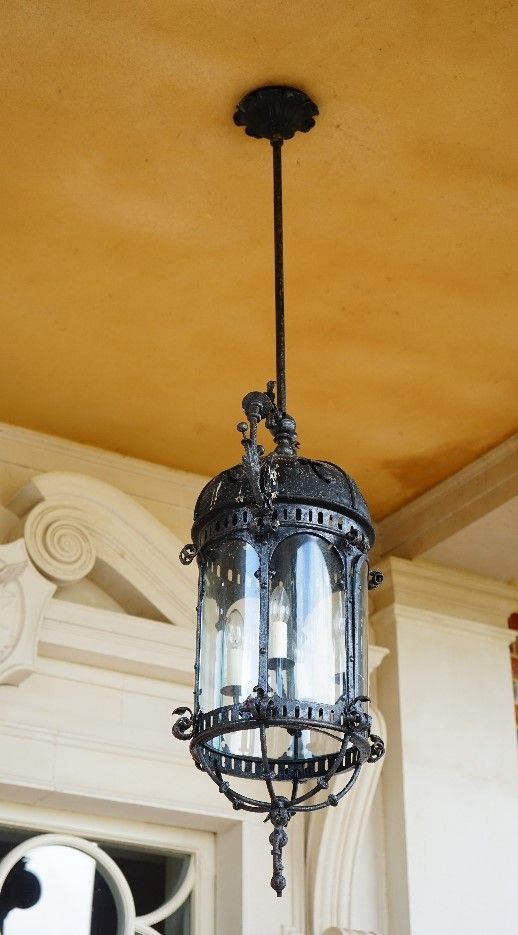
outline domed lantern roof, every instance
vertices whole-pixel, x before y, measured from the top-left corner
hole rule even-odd
[[[259,468],[261,485],[269,485],[274,509],[276,505],[299,506],[299,522],[328,528],[332,527],[341,532],[347,533],[356,528],[363,539],[365,548],[370,549],[375,542],[375,533],[367,504],[356,483],[346,472],[332,462],[283,455],[274,452],[260,459]],[[210,480],[200,493],[194,510],[193,543],[198,546],[200,534],[208,525],[216,523],[221,516],[254,506],[254,495],[251,483],[243,464],[238,464],[222,472]],[[282,510],[278,508],[276,517],[280,522],[283,518]],[[291,510],[289,519],[296,519],[296,513],[292,516]]]

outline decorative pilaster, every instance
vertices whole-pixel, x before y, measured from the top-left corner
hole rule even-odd
[[[453,935],[468,931],[472,935],[511,931],[515,923],[513,867],[518,837],[518,801],[515,722],[508,646],[514,636],[507,628],[507,617],[518,608],[518,590],[502,582],[422,562],[391,558],[382,564],[386,584],[375,597],[376,611],[372,617],[378,643],[391,650],[379,676],[379,703],[387,722],[387,755],[383,775],[383,791],[390,931],[403,935]]]
[[[372,904],[376,899],[363,906],[355,896],[360,882],[360,888],[366,890],[358,879],[358,858],[366,826],[371,816],[371,809],[385,761],[385,757],[361,775],[340,809],[317,811],[309,816],[306,855],[306,887],[308,902],[308,935],[370,935],[369,931],[353,928],[354,923],[358,924],[358,913],[364,926],[369,926],[378,916],[378,907]],[[369,646],[369,672],[372,686],[373,676],[387,654],[387,650],[378,646]],[[371,703],[369,711],[372,718],[372,732],[385,737],[385,722],[377,706]],[[370,867],[371,876],[376,876],[376,868]],[[380,835],[379,848],[383,844]]]

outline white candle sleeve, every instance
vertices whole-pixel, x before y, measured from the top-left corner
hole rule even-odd
[[[269,654],[270,658],[284,659],[287,658],[287,623],[279,619],[275,619],[270,621],[269,646]]]

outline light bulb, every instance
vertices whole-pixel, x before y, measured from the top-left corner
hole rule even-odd
[[[346,671],[346,620],[345,609],[347,596],[346,592],[338,591],[333,594],[333,628],[335,655],[335,675],[339,677]]]
[[[228,613],[225,623],[224,631],[225,649],[225,684],[228,686],[240,686],[242,677],[244,624],[243,617],[240,611],[235,608]]]
[[[241,646],[243,641],[243,634],[244,624],[242,614],[235,607],[227,616],[225,624],[225,638],[229,647],[235,650]]]
[[[287,624],[289,620],[291,612],[290,604],[287,592],[282,581],[275,587],[272,593],[270,603],[270,619]]]
[[[269,657],[275,659],[283,659],[287,658],[288,633],[288,624],[291,615],[291,611],[289,599],[286,589],[281,581],[275,588],[272,593],[270,601],[269,620]]]

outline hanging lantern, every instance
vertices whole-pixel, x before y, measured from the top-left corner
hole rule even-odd
[[[301,91],[287,87],[266,87],[250,93],[240,102],[233,120],[251,136],[270,140],[273,156],[277,384],[269,383],[266,392],[250,392],[242,400],[246,420],[238,424],[244,450],[241,463],[213,478],[201,492],[195,508],[192,543],[182,550],[181,561],[188,565],[196,556],[199,566],[199,589],[194,710],[179,707],[173,733],[178,739],[188,739],[195,764],[209,775],[235,808],[266,814],[274,826],[270,836],[274,868],[271,884],[280,897],[285,886],[281,850],[287,842],[286,827],[294,814],[336,805],[357,780],[362,764],[376,762],[384,753],[383,741],[370,733],[371,720],[367,709],[367,630],[368,590],[382,582],[381,573],[369,570],[367,554],[375,539],[367,505],[354,481],[336,464],[299,457],[295,421],[287,414],[285,380],[281,152],[283,141],[313,128],[318,107]],[[262,421],[273,437],[275,449],[267,455],[257,441],[257,430]],[[329,791],[331,781],[342,774],[343,782]]]

